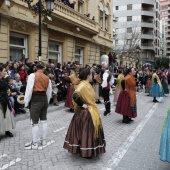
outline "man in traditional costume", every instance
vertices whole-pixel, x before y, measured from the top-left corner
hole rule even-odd
[[[69,127],[67,132],[63,147],[68,150],[68,152],[75,154],[80,154],[81,157],[87,158],[96,157],[100,154],[106,153],[105,152],[105,146],[106,144],[104,136],[103,128],[100,116],[99,111],[95,102],[96,102],[95,93],[90,83],[92,80],[92,74],[90,74],[90,70],[85,68],[80,71],[80,73],[79,77],[81,80],[74,93],[73,96],[74,103],[75,113],[72,119]]]
[[[108,64],[106,63],[104,63],[102,67],[103,67],[103,70],[105,70],[103,76],[102,81],[103,79],[102,85],[101,83],[102,88],[102,92],[104,100],[105,107],[104,116],[107,116],[108,113],[109,115],[110,111],[110,104],[111,106],[110,101],[110,97],[109,95],[111,86],[110,82],[112,77],[111,73],[108,69]]]
[[[156,70],[153,70],[153,72],[154,72],[152,76],[152,81],[151,79],[152,83],[152,87],[150,92],[150,96],[153,97],[153,102],[158,102],[156,99],[156,97],[164,97],[164,93],[161,82],[157,74],[156,75]]]
[[[67,90],[67,94],[65,103],[65,107],[66,107],[70,108],[70,112],[74,112],[74,107],[72,101],[72,97],[75,90],[80,81],[78,77],[79,73],[79,69],[77,67],[74,71],[74,73],[67,77],[66,80],[69,85],[68,84]]]
[[[25,149],[36,149],[38,148],[39,128],[38,123],[40,119],[41,122],[42,133],[40,139],[40,144],[45,145],[46,143],[46,139],[48,131],[47,118],[47,112],[48,104],[51,98],[52,92],[52,87],[51,82],[47,76],[43,73],[44,71],[44,66],[45,66],[43,62],[39,61],[37,65],[37,71],[29,75],[28,80],[25,95],[25,100],[24,98],[25,104],[25,108],[28,108],[30,102],[31,102],[30,111],[30,117],[32,124],[32,141],[26,144],[25,145]]]

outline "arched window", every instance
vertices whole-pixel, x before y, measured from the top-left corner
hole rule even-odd
[[[109,12],[108,7],[105,7],[105,30],[108,31],[109,25]]]
[[[99,16],[100,28],[103,29],[103,12],[104,8],[102,3],[100,1],[99,8]]]

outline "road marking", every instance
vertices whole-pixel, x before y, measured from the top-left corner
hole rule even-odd
[[[143,120],[129,136],[126,140],[122,145],[122,146],[119,147],[117,152],[111,157],[106,164],[107,165],[103,167],[102,170],[107,170],[116,169],[116,168],[128,150],[135,140],[136,138],[142,130],[146,124],[152,116],[156,109],[157,109],[158,105],[158,103],[154,104],[153,106],[145,116]],[[164,100],[163,99],[162,96],[159,100],[160,101]]]
[[[0,155],[0,159],[6,157],[8,155],[6,154],[2,154],[4,155]]]
[[[1,167],[3,168],[0,168],[0,170],[4,170],[15,164],[16,164],[16,163],[21,161],[21,158],[16,158],[16,159],[9,162],[9,164],[6,164]]]
[[[63,127],[58,129],[54,131],[53,132],[55,133],[60,131],[64,129],[66,127]]]
[[[40,146],[39,145],[38,150],[42,150],[42,149],[47,147],[48,146],[52,145],[52,144],[56,142],[53,140],[49,141],[48,141],[46,145],[42,146]]]

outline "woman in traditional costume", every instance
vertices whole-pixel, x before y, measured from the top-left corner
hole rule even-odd
[[[125,90],[120,96],[118,100],[116,108],[116,112],[121,114],[124,115],[123,118],[122,122],[128,124],[133,120],[130,118],[133,118],[137,117],[137,107],[136,102],[137,104],[136,93],[136,83],[134,75],[135,75],[135,71],[133,67],[132,69],[128,69],[125,78]],[[130,109],[129,106],[129,97],[130,99]],[[126,107],[126,111],[125,109]]]
[[[80,83],[77,87],[73,95],[73,99],[75,111],[75,113],[72,119],[66,135],[65,141],[63,147],[68,150],[68,152],[75,154],[80,154],[81,157],[89,158],[93,157],[97,157],[100,153],[101,154],[105,153],[105,144],[106,146],[104,135],[102,124],[98,108],[97,109],[95,93],[90,83],[89,83],[92,79],[92,74],[90,74],[90,70],[88,69],[82,69],[80,73],[79,77],[82,81]]]
[[[166,76],[166,72],[164,69],[161,77],[161,83],[165,94],[169,94],[168,81],[167,74]]]
[[[152,87],[150,92],[150,96],[153,97],[153,102],[158,102],[156,99],[156,97],[163,97],[164,95],[164,93],[161,82],[157,74],[156,75],[156,70],[154,70],[154,72],[152,76]]]
[[[170,164],[170,132],[169,134],[170,126],[170,108],[169,108],[166,116],[165,119],[162,131],[160,143],[159,156],[160,154],[160,160],[169,162]]]
[[[4,79],[6,72],[2,65],[0,65],[0,133],[4,133],[5,131],[6,136],[13,137],[13,135],[10,131],[15,128],[14,116],[13,115],[11,106],[8,98],[7,91],[7,85],[5,80]]]
[[[152,75],[150,71],[147,72],[146,84],[145,89],[145,93],[150,93],[151,87],[151,81]],[[149,96],[149,95],[148,94],[148,96]]]
[[[65,107],[66,107],[70,108],[70,112],[74,112],[74,108],[72,100],[73,94],[76,88],[80,81],[78,77],[79,73],[79,70],[76,68],[74,71],[74,73],[66,78],[67,83],[69,84],[67,88],[67,94],[65,103]]]
[[[118,75],[116,87],[114,95],[114,103],[116,104],[120,93],[121,91],[121,82],[124,78],[124,75],[122,74],[122,70],[119,70],[119,75]]]

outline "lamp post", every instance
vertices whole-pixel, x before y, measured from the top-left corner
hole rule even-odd
[[[28,8],[34,11],[36,15],[38,12],[39,14],[39,40],[38,55],[38,59],[40,62],[42,54],[42,49],[41,34],[42,24],[41,19],[41,15],[45,16],[46,17],[50,20],[52,20],[51,17],[51,13],[54,8],[54,0],[45,0],[46,5],[46,9],[42,2],[42,0],[38,0],[38,2],[37,3],[32,5],[31,2],[32,4],[33,0],[21,0],[27,3],[28,4]]]

